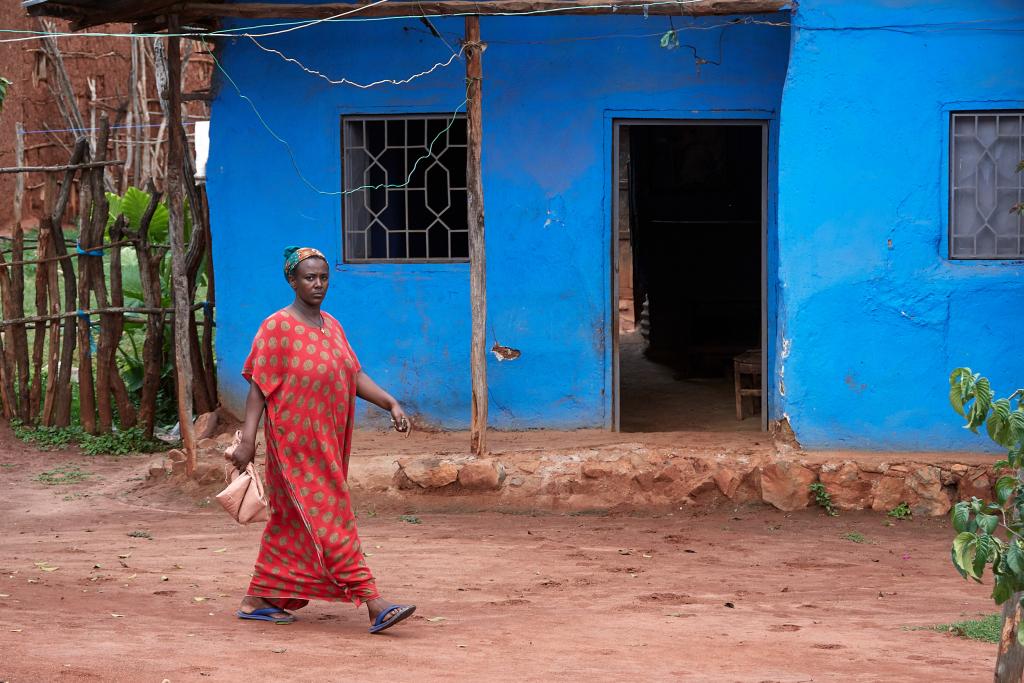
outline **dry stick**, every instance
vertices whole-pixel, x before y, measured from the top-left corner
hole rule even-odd
[[[77,341],[75,317],[66,317],[62,334],[63,340],[59,364],[56,403],[54,412],[53,425],[62,427],[70,425],[71,393],[71,376],[74,353]],[[63,215],[71,194],[72,183],[76,171],[70,168],[65,174],[58,198],[51,217],[55,250],[58,256],[67,256],[67,247],[62,225]],[[75,275],[70,259],[60,259],[59,263],[62,272],[64,284],[64,311],[73,311],[77,309]],[[77,164],[85,157],[88,144],[85,138],[81,137],[77,140],[70,164]]]
[[[30,375],[30,362],[26,327],[21,325],[11,327],[10,334],[11,344],[16,362],[18,379],[16,401],[19,417],[27,423],[31,420],[29,395]],[[24,233],[21,221],[24,190],[24,175],[19,175],[16,179],[14,215],[15,219],[12,235],[12,262],[24,261]],[[13,302],[10,317],[19,318],[25,315],[24,305],[25,283],[23,266],[19,265],[10,269],[10,280]],[[24,138],[20,133],[15,139],[15,163],[19,166],[24,165]]]
[[[50,339],[49,356],[47,370],[47,381],[44,397],[41,419],[42,424],[48,426],[52,425],[54,421],[54,412],[61,338],[60,319],[54,319],[50,325]],[[48,297],[50,304],[50,314],[56,314],[60,312],[59,299],[59,288],[56,262],[51,261],[41,266],[46,270]],[[49,243],[46,247],[47,253],[54,250],[54,242],[52,218],[48,215],[45,219],[49,233]]]
[[[207,300],[204,308],[203,353],[204,366],[206,370],[206,378],[208,389],[214,405],[218,405],[216,366],[213,347],[213,334],[216,296],[213,262],[212,233],[209,217],[209,206],[204,184],[199,190],[200,202],[200,211],[204,218],[203,227],[206,232],[207,256],[205,260],[207,281]]]
[[[161,77],[166,84],[166,91],[162,99],[166,104],[165,118],[168,123],[168,143],[167,180],[173,302],[175,310],[174,331],[174,348],[177,383],[177,404],[181,435],[186,457],[186,475],[191,476],[195,469],[196,457],[192,411],[192,367],[189,343],[189,291],[186,270],[186,248],[184,230],[183,182],[184,138],[182,134],[180,89],[180,39],[172,35],[167,38],[166,60],[162,66],[165,70]],[[178,15],[171,14],[168,18],[168,31],[173,35],[179,32]]]
[[[0,263],[0,269],[7,268],[18,265],[40,264],[77,258],[77,255],[65,254],[64,255],[48,256],[44,258],[30,259],[24,260],[17,262],[10,262]],[[133,244],[135,240],[129,239],[105,243],[96,248],[105,249]]]
[[[130,314],[167,316],[173,318],[175,312],[175,308],[143,307],[125,306],[117,307],[109,306],[104,308],[76,309],[71,311],[61,312],[46,315],[28,316],[16,319],[6,320],[0,320],[0,328],[9,327],[15,325],[25,325],[34,327],[49,322],[84,316],[98,316],[106,314]],[[199,310],[205,306],[201,303],[189,307],[189,311]]]
[[[86,315],[79,315],[77,320],[78,360],[79,418],[83,429],[86,433],[93,434],[97,433],[96,404],[93,369],[93,356],[91,330],[91,318]],[[90,261],[96,258],[80,252],[78,256],[77,282],[78,310],[90,309],[91,305],[90,273],[91,269]],[[79,237],[80,245],[90,244],[90,223],[85,220],[87,207],[95,204],[95,190],[91,175],[83,176],[81,185],[85,188],[88,201],[82,204],[83,217]]]
[[[103,167],[124,165],[126,163],[121,160],[110,160],[108,161],[98,161],[72,165],[40,166],[26,166],[8,167],[0,168],[0,174],[7,174],[14,173],[19,174],[37,172],[61,172],[71,170],[83,170]]]
[[[189,201],[189,211],[193,217],[191,234],[186,257],[186,274],[190,304],[195,298],[199,272],[208,243],[206,239],[208,232],[206,228],[207,217],[202,211],[202,202],[195,180],[195,170],[191,155],[186,154],[184,160],[184,179]],[[210,412],[216,408],[214,393],[208,383],[209,373],[204,366],[198,334],[195,312],[189,318],[189,344],[193,365],[193,391],[196,411],[200,413]],[[184,141],[185,137],[184,127],[179,130]]]
[[[32,359],[33,374],[29,395],[29,412],[33,422],[39,420],[42,396],[42,368],[45,349],[47,327],[34,327],[34,339]],[[48,280],[46,263],[36,267],[35,288],[35,305],[37,314],[45,314],[48,307]],[[48,216],[44,216],[40,221],[36,255],[46,258],[48,252],[51,232],[51,222]],[[55,199],[56,183],[53,175],[47,176],[46,213],[52,212],[52,203]]]
[[[145,340],[143,350],[143,365],[144,371],[142,389],[138,419],[147,438],[152,438],[155,421],[156,403],[159,391],[162,362],[164,320],[163,313],[147,315]],[[135,246],[139,265],[141,287],[145,304],[150,307],[159,307],[161,303],[160,266],[163,253],[150,249],[148,235],[151,222],[162,195],[157,191],[154,182],[150,179],[146,188],[150,195],[150,202],[140,221],[137,241]]]
[[[100,315],[100,329],[96,346],[95,397],[98,419],[97,429],[102,433],[111,433],[113,425],[113,408],[111,400],[111,388],[110,369],[113,363],[114,345],[109,336],[109,330],[115,325],[109,314]],[[100,168],[91,170],[88,176],[91,198],[91,213],[83,218],[83,230],[80,237],[82,251],[94,251],[102,242],[109,209],[105,193],[104,170]],[[94,293],[99,308],[108,309],[108,301],[103,252],[98,256],[84,256],[85,266],[82,270],[86,275],[87,302],[92,300],[89,291]],[[96,143],[96,156],[101,159],[107,154],[110,126],[106,112],[102,112]]]
[[[124,313],[103,316],[111,320],[109,328],[105,326],[103,332],[108,338],[107,344],[112,348],[108,362],[108,369],[111,379],[111,387],[117,407],[121,428],[135,427],[137,417],[135,408],[131,401],[126,387],[116,365],[116,353],[124,328]],[[124,308],[123,279],[120,247],[111,251],[110,290],[111,303],[114,308]],[[117,218],[111,228],[111,236],[116,242],[122,238],[125,220],[123,215]]]
[[[470,16],[465,18],[465,33],[468,135],[467,140],[467,198],[470,268],[470,288],[472,321],[471,344],[472,406],[471,419],[471,452],[478,457],[486,454],[486,434],[488,418],[488,400],[486,370],[486,278],[483,195],[481,161],[482,131],[482,54],[484,47],[481,42],[479,16]]]

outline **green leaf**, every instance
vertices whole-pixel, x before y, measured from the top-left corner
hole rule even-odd
[[[1015,443],[1013,429],[1010,422],[1011,408],[1010,403],[1008,399],[1003,398],[995,401],[992,405],[992,411],[986,422],[986,429],[989,436],[992,440],[1000,445],[1008,448]]]
[[[964,531],[959,533],[954,539],[952,548],[953,560],[955,566],[963,573],[969,572],[970,561],[972,558],[969,553],[976,541],[976,536],[972,533]]]
[[[1024,549],[1022,549],[1019,541],[1015,539],[1010,541],[1008,550],[1006,556],[1008,566],[1011,571],[1024,579]]]
[[[972,574],[977,580],[984,574],[984,569],[991,556],[994,545],[992,537],[988,535],[980,535],[977,538],[972,565]]]
[[[150,201],[151,197],[148,193],[134,187],[129,187],[126,191],[121,199],[121,211],[125,216],[131,229],[138,230],[143,216]]]
[[[985,514],[981,514],[977,516],[978,527],[983,530],[986,534],[991,535],[995,530],[998,527],[999,519],[996,515]]]
[[[0,77],[0,112],[3,108],[3,104],[7,94],[9,86],[12,85],[12,81],[9,80],[3,77]]]
[[[951,515],[952,523],[954,528],[958,533],[962,533],[968,531],[968,524],[970,517],[970,507],[968,503],[964,502],[958,502],[953,508]]]
[[[149,238],[150,242],[156,244],[167,244],[169,240],[169,213],[167,207],[166,202],[161,202],[157,207],[150,223]]]
[[[954,567],[964,580],[969,579],[968,575],[960,565],[959,563],[957,550],[955,544],[951,549],[951,561]]]
[[[949,398],[954,409],[960,416],[965,417],[964,404],[967,392],[963,379],[971,376],[970,369],[961,367],[952,371],[949,380],[950,387]]]
[[[997,605],[1001,605],[1011,598],[1013,594],[1013,582],[1010,577],[996,576],[994,583],[992,594],[992,598]]]
[[[1018,483],[1016,478],[1011,476],[1005,476],[998,479],[994,487],[996,499],[1001,506],[1005,506],[1011,499],[1015,492]]]
[[[979,377],[974,384],[974,401],[968,413],[968,427],[971,431],[976,432],[978,427],[984,423],[991,407],[994,394],[991,388],[989,380],[984,377]]]

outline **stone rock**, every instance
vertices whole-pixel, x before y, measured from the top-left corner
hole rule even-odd
[[[961,477],[968,472],[970,468],[966,465],[957,463],[959,464],[953,464],[950,468],[951,471],[958,476]]]
[[[770,463],[762,468],[760,478],[761,482],[762,500],[766,503],[770,504],[783,511],[791,511],[807,507],[809,505],[811,493],[809,487],[817,478],[813,471],[792,461],[783,460]]]
[[[216,483],[225,481],[224,467],[215,463],[205,462],[197,463],[191,478],[201,485],[204,484]]]
[[[520,476],[513,476],[509,481],[510,485],[518,487],[523,485],[525,483],[525,479]]]
[[[213,450],[218,448],[219,443],[216,439],[212,438],[206,438],[198,440],[197,445],[198,449],[209,450]]]
[[[490,460],[477,460],[466,463],[458,472],[458,482],[463,488],[473,490],[497,490],[505,480],[505,469],[501,462]]]
[[[161,462],[157,462],[155,463],[151,463],[148,469],[147,478],[153,480],[164,479],[168,474],[167,470]]]
[[[697,499],[706,494],[718,491],[718,486],[713,476],[707,473],[703,477],[692,481],[686,496]]]
[[[844,462],[841,466],[831,471],[822,470],[820,478],[836,507],[842,510],[858,510],[870,508],[872,504],[874,483],[880,476],[876,474],[861,472],[860,468],[853,462]]]
[[[730,499],[735,495],[737,490],[742,482],[743,478],[740,474],[730,467],[722,465],[714,474],[714,480],[721,493]]]
[[[440,488],[448,485],[458,480],[459,470],[454,463],[442,461],[437,458],[425,458],[410,461],[401,468],[407,478],[422,488]]]
[[[634,480],[641,490],[646,492],[653,490],[655,483],[655,476],[650,471],[644,470],[634,475]]]
[[[209,438],[215,434],[219,418],[216,412],[209,412],[201,415],[194,421],[194,433],[196,441]]]
[[[950,470],[940,468],[940,478],[943,486],[956,486],[960,478]]]
[[[184,462],[186,459],[186,454],[182,451],[178,449],[173,449],[168,451],[166,455],[172,462]]]
[[[878,463],[858,463],[859,469],[864,472],[879,474],[885,474],[890,467],[889,462],[882,462]]]
[[[922,466],[914,469],[909,473],[906,479],[907,488],[916,495],[917,499],[911,503],[911,508],[914,514],[933,516],[946,514],[952,506],[950,498],[943,489],[940,469],[933,466]]]
[[[902,503],[909,502],[910,495],[906,488],[904,480],[901,476],[890,475],[881,477],[875,484],[873,494],[872,510],[880,512],[888,512]]]
[[[225,432],[220,434],[215,437],[216,442],[221,446],[227,446],[231,444],[234,438],[235,431],[231,431]]]
[[[684,478],[684,474],[679,466],[675,464],[670,464],[665,467],[656,475],[654,480],[659,483],[668,483],[678,481]]]
[[[171,471],[173,475],[184,475],[186,470],[186,464],[184,460],[171,460]]]
[[[984,467],[976,467],[971,469],[960,479],[958,489],[958,498],[961,500],[969,500],[973,497],[989,500],[992,500],[992,487],[994,484],[994,477],[990,476],[988,468]]]
[[[620,475],[625,474],[627,465],[618,460],[614,461],[585,461],[581,467],[581,472],[584,477],[594,479],[615,475]]]
[[[523,472],[531,474],[535,473],[540,466],[540,461],[536,460],[531,460],[518,463],[517,468]]]

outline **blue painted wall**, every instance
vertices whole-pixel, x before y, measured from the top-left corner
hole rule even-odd
[[[778,261],[779,300],[776,344],[782,355],[773,389],[776,416],[787,415],[800,441],[809,446],[915,449],[979,448],[986,442],[961,429],[948,404],[948,372],[960,364],[990,375],[998,393],[1005,395],[1024,383],[1024,357],[1017,342],[1024,332],[1022,262],[949,261],[947,243],[949,111],[955,109],[1024,108],[1024,69],[1020,69],[1024,7],[1018,0],[976,2],[803,0],[795,14],[790,63],[783,97],[779,156]]]
[[[683,32],[680,37],[706,59],[721,62],[696,68],[690,48],[660,49],[659,38],[670,26],[668,17],[576,17],[484,18],[484,177],[487,237],[489,338],[523,351],[519,361],[499,363],[489,355],[491,425],[506,428],[611,426],[611,272],[612,122],[617,118],[752,118],[770,121],[773,146],[791,35],[787,27],[752,25]],[[464,101],[464,74],[461,62],[401,87],[356,88],[330,85],[241,38],[223,44],[219,57],[233,84],[220,73],[220,91],[214,103],[208,175],[218,293],[218,353],[224,402],[237,410],[247,388],[238,373],[260,320],[291,300],[280,270],[282,248],[290,243],[316,245],[338,262],[326,308],[341,320],[366,370],[424,420],[449,428],[467,427],[470,410],[468,265],[358,265],[341,263],[340,197],[313,191],[296,172],[322,192],[335,192],[341,187],[339,116],[352,113],[449,113]],[[407,77],[452,54],[417,21],[401,20],[324,25],[260,40],[326,74],[361,81]],[[452,45],[463,31],[462,19],[434,21]],[[674,19],[675,26],[709,27],[725,19]],[[269,135],[241,91],[288,148]]]

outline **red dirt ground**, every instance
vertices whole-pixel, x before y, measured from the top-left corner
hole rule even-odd
[[[346,605],[315,603],[297,613],[301,621],[288,627],[245,622],[232,618],[255,556],[260,529],[235,525],[222,512],[186,496],[147,500],[135,491],[148,458],[87,457],[71,453],[38,453],[12,441],[5,429],[0,436],[0,484],[7,493],[0,502],[0,681],[345,681],[548,681],[554,679],[712,681],[989,681],[996,647],[918,628],[994,612],[987,588],[962,581],[949,564],[950,527],[944,518],[886,524],[882,515],[847,513],[831,519],[813,510],[791,515],[760,506],[700,514],[689,509],[660,517],[469,514],[421,514],[422,525],[399,521],[399,511],[375,511],[373,500],[357,500],[362,539],[385,595],[419,604],[418,616],[383,636],[367,635],[365,615]],[[75,466],[91,476],[71,486],[45,486],[36,477],[58,465]],[[855,530],[867,539],[860,545],[842,537]],[[134,530],[147,530],[153,540],[128,536]]]

